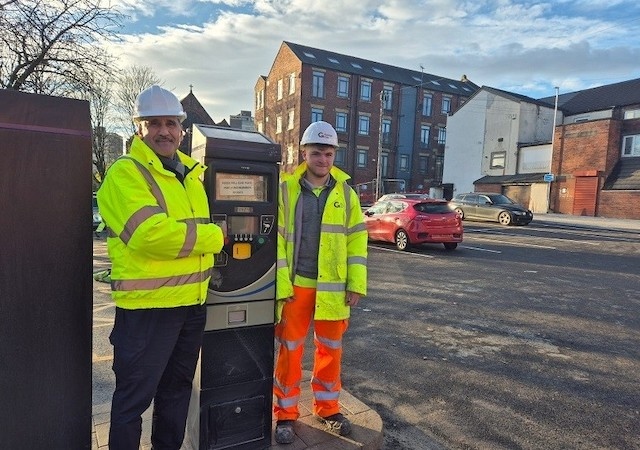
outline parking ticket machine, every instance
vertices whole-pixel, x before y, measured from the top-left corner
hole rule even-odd
[[[281,153],[280,146],[258,132],[195,124],[193,128],[191,157],[207,165],[204,181],[210,204],[211,220],[223,228],[225,243],[222,250],[216,257],[207,300],[207,318],[200,362],[200,396],[199,449],[265,449],[271,444],[274,337],[275,278],[276,264],[278,175]]]

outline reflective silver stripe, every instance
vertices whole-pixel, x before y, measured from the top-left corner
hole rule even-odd
[[[127,244],[136,230],[144,221],[153,216],[157,214],[165,213],[160,207],[156,206],[144,206],[130,216],[126,223],[125,222],[124,228],[119,237],[126,244]]]
[[[345,198],[346,214],[346,226],[348,227],[350,223],[351,215],[351,191],[350,193],[351,188],[346,181],[343,184],[343,193]]]
[[[197,226],[194,220],[191,220],[186,221],[187,228],[184,242],[182,248],[178,254],[177,258],[183,258],[189,256],[193,250],[195,246],[197,237]]]
[[[325,223],[321,224],[321,232],[324,233],[334,233],[345,234],[345,228],[343,225],[327,224],[323,224]]]
[[[121,158],[129,159],[134,162],[141,173],[147,182],[151,190],[154,197],[164,212],[168,212],[167,204],[160,188],[156,181],[153,177],[150,171],[141,163],[135,159],[126,155]]]
[[[358,264],[367,265],[367,259],[366,257],[358,256],[352,256],[347,258],[347,264]]]
[[[316,334],[315,337],[317,341],[321,343],[325,346],[334,349],[338,349],[342,348],[342,339],[337,340],[333,340],[325,337],[321,337]]]
[[[278,406],[282,408],[287,408],[292,407],[297,405],[299,400],[299,396],[293,396],[295,397],[281,398],[277,398],[276,401]]]
[[[283,226],[278,226],[278,233],[282,236],[284,237],[286,232],[286,228]]]
[[[116,233],[110,228],[107,225],[106,229],[107,233],[107,237],[109,238],[113,238],[118,237]]]
[[[286,258],[284,259],[278,259],[276,265],[276,267],[277,269],[284,268],[288,267],[288,264]]]
[[[313,377],[310,384],[314,384],[319,385],[325,389],[327,391],[335,391],[336,385],[337,387],[337,383],[336,381],[332,382],[324,382],[317,378],[318,377]]]
[[[282,182],[280,186],[281,186],[281,194],[283,199],[284,219],[284,229],[283,236],[285,236],[286,230],[289,225],[289,219],[290,213],[289,208],[289,204],[288,187],[286,182]]]
[[[338,391],[333,392],[321,391],[314,391],[313,394],[315,399],[321,401],[334,400],[338,400],[340,392]]]
[[[294,341],[282,339],[280,338],[279,340],[280,344],[286,348],[288,349],[286,350],[292,351],[296,349],[301,346],[304,342],[306,338],[301,338],[300,340]]]
[[[111,286],[113,291],[125,291],[148,290],[153,290],[165,287],[172,287],[195,283],[199,283],[209,275],[209,270],[206,271],[181,275],[149,279],[116,280],[112,280]]]
[[[367,230],[366,229],[366,225],[363,223],[359,223],[348,229],[347,234],[350,234],[348,235],[358,232]]]
[[[332,292],[344,292],[346,289],[346,283],[344,282],[337,282],[333,283],[325,282],[318,282],[317,285],[317,291]]]
[[[299,382],[291,386],[284,386],[277,378],[275,379],[274,380],[274,386],[281,390],[285,396],[286,397],[292,389],[296,388],[300,386]]]

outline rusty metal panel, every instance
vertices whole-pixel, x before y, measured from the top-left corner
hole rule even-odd
[[[0,90],[0,368],[0,396],[3,406],[0,410],[0,434],[3,448],[91,448],[92,260],[92,241],[90,208],[92,159],[89,102]]]

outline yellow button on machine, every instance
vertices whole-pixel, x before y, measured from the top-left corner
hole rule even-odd
[[[233,246],[233,258],[240,260],[247,259],[251,257],[251,243],[235,243]]]

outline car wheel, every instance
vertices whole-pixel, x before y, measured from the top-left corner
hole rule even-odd
[[[403,230],[401,229],[396,232],[395,238],[395,242],[397,249],[402,250],[402,251],[407,250],[410,244],[409,241],[407,233]]]
[[[464,213],[462,209],[460,208],[455,208],[454,211],[456,213],[464,220]]]
[[[509,225],[512,223],[512,219],[511,214],[505,211],[502,211],[498,216],[498,222],[503,225]]]
[[[456,249],[458,244],[454,242],[447,242],[443,244],[446,250],[452,250]]]

